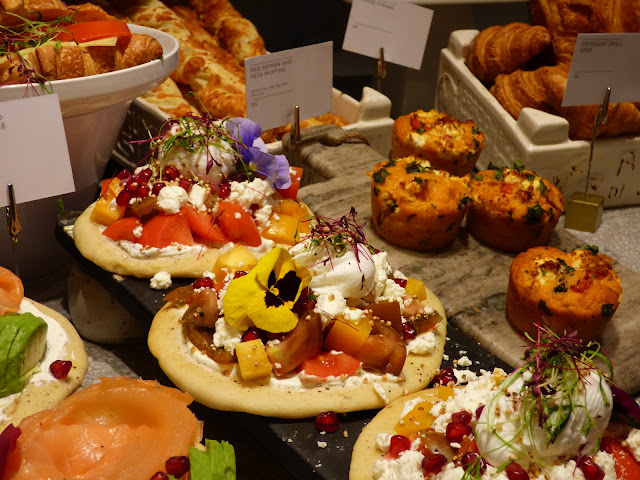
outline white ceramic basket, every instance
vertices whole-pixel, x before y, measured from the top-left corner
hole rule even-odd
[[[448,113],[461,120],[472,119],[486,135],[487,139],[482,153],[477,164],[478,168],[486,168],[490,161],[495,165],[512,167],[516,160],[558,185],[566,198],[575,192],[584,192],[591,144],[587,141],[568,139],[568,122],[563,118],[526,107],[516,122],[487,89],[467,68],[465,60],[473,40],[479,32],[475,30],[459,30],[451,33],[448,47],[441,52],[437,85],[435,95],[435,108]],[[605,208],[640,204],[640,137],[626,137],[600,139],[596,142],[588,193],[603,196]]]

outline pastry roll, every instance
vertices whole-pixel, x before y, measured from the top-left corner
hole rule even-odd
[[[163,31],[175,37],[180,42],[180,59],[178,67],[171,77],[177,83],[187,85],[196,93],[211,115],[216,117],[235,116],[244,116],[246,111],[244,71],[230,54],[221,48],[211,44],[205,46],[193,38],[188,27],[178,15],[158,0],[138,0],[130,1],[120,0],[117,4],[132,21],[138,24]]]
[[[198,110],[186,100],[178,86],[171,78],[169,78],[151,91],[142,95],[143,99],[160,109],[172,118],[176,118],[191,114],[198,116],[200,115]]]
[[[551,33],[544,26],[533,26],[523,23],[515,22],[502,26],[498,25],[489,27],[480,32],[475,38],[467,59],[467,65],[473,74],[485,84],[491,84],[498,74],[509,73],[521,68],[534,57],[544,51],[551,43]]]

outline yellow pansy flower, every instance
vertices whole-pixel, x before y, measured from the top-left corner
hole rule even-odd
[[[259,263],[246,275],[231,281],[223,298],[223,305],[225,320],[232,326],[240,331],[244,331],[253,326],[272,333],[281,333],[290,331],[295,327],[298,321],[298,317],[292,310],[303,289],[307,287],[311,281],[311,274],[307,268],[297,264],[286,249],[280,248],[275,248],[260,259]]]

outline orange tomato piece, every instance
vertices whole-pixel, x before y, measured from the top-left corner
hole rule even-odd
[[[19,277],[9,270],[0,266],[0,316],[5,315],[3,314],[17,312],[24,297],[24,289],[23,284]]]
[[[608,453],[614,457],[616,475],[619,480],[635,480],[640,479],[640,465],[633,456],[622,444],[619,440],[609,437],[603,437],[601,444],[600,449]]]
[[[279,194],[284,198],[292,199],[296,199],[298,191],[300,187],[303,170],[301,167],[290,166],[289,168],[291,179],[291,184],[289,188],[283,189],[276,189]]]
[[[224,235],[229,241],[255,247],[262,244],[262,238],[258,229],[252,216],[239,205],[228,201],[218,201],[218,220]]]
[[[119,45],[127,45],[131,38],[131,33],[126,23],[121,21],[102,20],[100,21],[89,21],[66,25],[63,29],[67,30],[57,35],[57,40],[64,42],[74,41],[78,43],[83,43],[96,40],[113,37],[117,37]]]
[[[356,356],[366,341],[372,328],[368,320],[356,323],[349,323],[339,320],[335,320],[328,329],[323,342],[323,349],[327,351],[335,350]]]
[[[116,241],[119,240],[127,240],[135,243],[138,239],[134,234],[134,229],[141,223],[137,217],[124,217],[107,227],[102,233],[104,235]]]
[[[142,234],[138,241],[141,245],[150,247],[163,248],[174,244],[187,245],[194,245],[193,237],[186,216],[179,214],[158,214],[144,224]]]
[[[196,211],[194,207],[190,206],[186,206],[182,208],[182,213],[186,216],[189,226],[192,232],[203,240],[216,243],[225,243],[228,241],[221,229],[219,225],[215,224],[212,215],[208,213]]]
[[[326,378],[332,376],[336,377],[344,374],[351,375],[355,373],[361,366],[361,362],[349,355],[343,352],[320,352],[320,353],[304,361],[301,366],[301,370],[304,370],[307,374],[322,378]]]

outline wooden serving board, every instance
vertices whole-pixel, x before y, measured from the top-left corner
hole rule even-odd
[[[453,244],[445,250],[434,252],[416,252],[394,246],[378,236],[372,228],[370,201],[370,180],[367,174],[377,162],[386,160],[364,144],[351,141],[335,146],[328,146],[339,142],[326,140],[336,133],[328,130],[320,133],[320,141],[315,143],[309,138],[300,146],[297,155],[309,178],[323,182],[310,185],[301,190],[301,197],[316,215],[338,218],[348,213],[352,205],[358,213],[358,221],[366,224],[364,228],[368,241],[374,246],[388,253],[388,262],[406,275],[421,279],[437,295],[444,305],[449,321],[489,351],[513,367],[519,366],[525,341],[516,334],[506,320],[505,301],[510,266],[515,254],[503,252],[481,244],[462,229]],[[623,300],[600,342],[614,364],[614,378],[617,385],[632,393],[640,393],[640,350],[640,320],[637,313],[640,309],[640,276],[616,261],[614,267],[622,282]],[[557,227],[549,245],[568,251],[586,244],[561,226]]]

